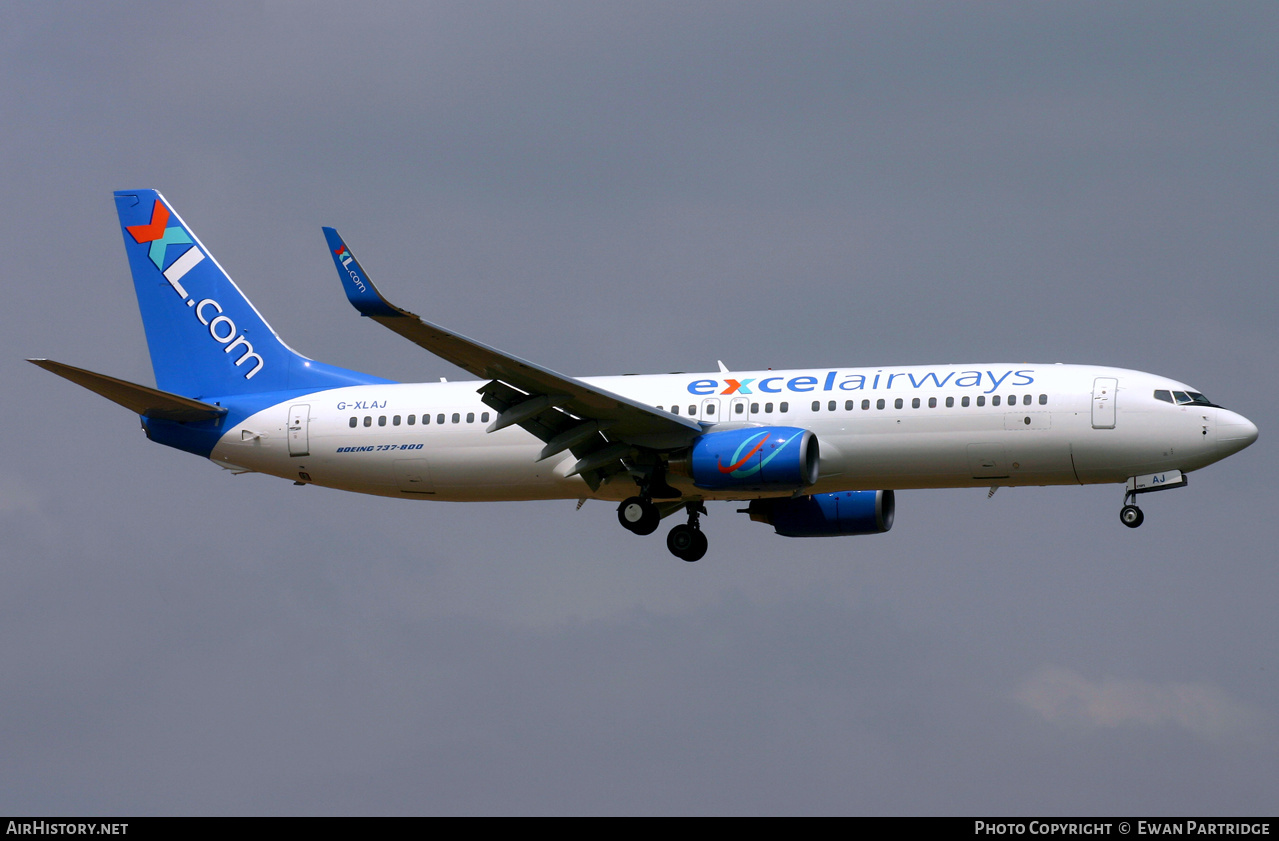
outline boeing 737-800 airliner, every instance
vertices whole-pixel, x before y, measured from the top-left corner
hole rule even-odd
[[[357,311],[479,378],[476,382],[399,383],[306,359],[284,344],[164,198],[152,189],[114,194],[158,387],[146,387],[42,358],[30,361],[137,412],[150,440],[205,457],[236,472],[256,471],[308,484],[401,498],[465,501],[560,499],[618,500],[619,523],[635,534],[651,534],[665,516],[683,511],[688,519],[670,529],[667,548],[682,560],[698,561],[708,548],[699,520],[707,500],[747,501],[744,513],[791,538],[887,532],[893,523],[896,489],[1128,483],[1119,519],[1130,528],[1142,524],[1137,494],[1187,485],[1186,474],[1237,452],[1257,439],[1257,426],[1181,382],[1133,370],[1079,365],[1016,363],[748,371],[589,378],[570,377],[459,335],[387,302],[335,229],[323,230],[342,285]]]

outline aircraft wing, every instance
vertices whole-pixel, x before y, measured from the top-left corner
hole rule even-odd
[[[636,448],[654,450],[674,449],[688,445],[704,430],[692,419],[657,411],[652,407],[519,358],[429,322],[385,300],[333,227],[323,230],[345,292],[356,310],[449,362],[489,382],[480,389],[484,402],[499,413],[488,432],[517,424],[548,444],[540,457],[545,458],[568,449],[580,459],[572,472],[582,475],[593,488],[606,476],[627,469],[624,463],[636,457]]]

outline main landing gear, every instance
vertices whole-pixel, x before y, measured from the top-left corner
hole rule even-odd
[[[708,541],[705,535],[700,529],[700,515],[707,512],[701,502],[688,502],[686,506],[689,518],[688,523],[677,525],[668,533],[667,546],[671,553],[687,562],[699,561],[705,554],[708,548]]]
[[[651,500],[640,497],[632,497],[625,500],[619,505],[617,513],[620,525],[638,535],[647,535],[653,533],[657,528],[661,519],[661,514],[658,508]]]
[[[680,503],[663,503],[660,507],[649,499],[637,496],[626,499],[618,507],[618,520],[623,527],[638,535],[647,535],[656,531],[661,519],[683,507],[688,511],[688,522],[674,527],[667,536],[667,545],[672,554],[688,562],[695,562],[704,556],[708,547],[708,540],[700,528],[700,515],[707,513],[704,505],[699,501]]]

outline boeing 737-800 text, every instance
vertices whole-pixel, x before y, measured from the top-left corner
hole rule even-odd
[[[695,562],[708,548],[699,520],[707,500],[748,501],[744,512],[791,538],[887,532],[893,523],[896,489],[1128,483],[1119,519],[1130,528],[1142,524],[1137,494],[1187,485],[1186,474],[1245,448],[1258,437],[1255,425],[1183,383],[1132,370],[1080,365],[1016,363],[748,371],[573,378],[456,334],[387,302],[334,229],[323,230],[348,300],[363,314],[479,378],[475,382],[399,383],[306,359],[284,344],[167,201],[154,190],[130,190],[114,194],[157,383],[155,389],[41,358],[30,361],[137,412],[150,440],[205,457],[234,471],[255,471],[314,485],[401,498],[466,501],[591,498],[618,501],[618,521],[635,534],[651,534],[665,516],[684,511],[687,520],[671,528],[666,543],[675,556]]]

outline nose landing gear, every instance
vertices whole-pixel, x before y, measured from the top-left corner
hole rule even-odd
[[[1137,528],[1144,522],[1144,515],[1140,508],[1133,504],[1126,504],[1121,508],[1120,517],[1121,522],[1126,526],[1130,528]]]
[[[1188,478],[1180,470],[1171,470],[1161,473],[1136,476],[1129,479],[1126,486],[1124,500],[1120,513],[1120,522],[1130,528],[1138,528],[1144,521],[1144,514],[1135,503],[1138,494],[1184,487],[1188,484]]]

